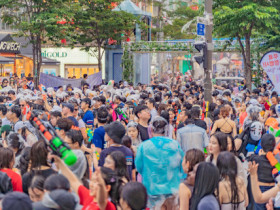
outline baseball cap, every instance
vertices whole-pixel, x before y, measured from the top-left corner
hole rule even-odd
[[[32,203],[30,199],[26,194],[18,192],[10,192],[12,193],[9,193],[5,196],[4,197],[2,203],[2,210],[20,209],[21,210],[29,210],[33,209],[32,207]]]
[[[71,112],[74,112],[74,105],[70,103],[62,103],[62,106],[65,107],[69,108]]]
[[[84,102],[89,105],[90,108],[91,106],[91,99],[87,98],[84,98],[84,100],[83,98],[81,102]]]
[[[125,127],[118,121],[116,121],[109,124],[110,125],[105,125],[104,128],[105,131],[110,138],[116,143],[120,144],[122,141],[122,139],[126,132]]]
[[[66,191],[66,190],[61,189],[57,189],[57,190],[52,191],[49,193],[49,197],[59,206],[59,209],[64,210],[76,209],[75,208],[77,203],[76,202],[74,197],[71,193]]]

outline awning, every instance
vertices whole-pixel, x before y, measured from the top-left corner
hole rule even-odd
[[[0,56],[0,64],[13,64],[14,62],[14,60],[12,59]]]
[[[57,60],[44,57],[42,57],[42,64],[45,65],[59,65],[60,63],[60,61],[57,61]],[[32,59],[33,59],[33,56],[32,55],[20,54],[23,56],[28,57]]]

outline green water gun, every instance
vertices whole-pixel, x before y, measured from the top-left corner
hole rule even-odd
[[[34,127],[38,129],[41,135],[45,140],[48,145],[51,149],[53,153],[54,154],[58,156],[62,159],[63,159],[66,165],[70,166],[76,163],[77,159],[76,155],[75,154],[70,148],[67,144],[60,139],[55,131],[55,129],[49,124],[45,125],[37,116],[36,118],[36,114],[29,112],[26,119],[30,121],[30,122]]]
[[[89,128],[86,129],[87,133],[88,138],[89,136],[88,142],[92,142],[93,136],[93,130]]]

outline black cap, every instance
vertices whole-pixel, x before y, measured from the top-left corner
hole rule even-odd
[[[11,192],[4,196],[2,203],[2,210],[10,210],[14,209],[27,210],[32,210],[32,203],[30,199],[26,194],[18,192]]]
[[[125,127],[118,121],[116,121],[109,124],[110,125],[106,125],[105,124],[104,129],[107,134],[115,143],[120,144],[122,141],[122,139],[126,132]]]
[[[54,190],[49,193],[50,198],[57,204],[58,204],[61,210],[66,210],[75,209],[76,204],[75,197],[69,192],[65,190],[61,189],[56,189],[58,190]]]
[[[83,101],[81,102],[84,102],[89,105],[90,108],[91,106],[91,99],[87,98],[85,98],[81,100]]]
[[[71,112],[74,112],[74,105],[70,103],[62,103],[62,106],[65,107],[69,108]]]

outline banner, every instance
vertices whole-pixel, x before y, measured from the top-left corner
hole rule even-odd
[[[280,94],[280,52],[278,51],[269,51],[263,56],[260,62],[260,64],[268,76],[274,86],[274,90],[277,91],[278,94]]]
[[[81,88],[81,83],[82,79],[67,79],[50,75],[44,73],[40,73],[40,79],[39,83],[44,85],[46,88],[51,87],[55,87],[62,86],[70,84],[74,89],[74,87]],[[102,82],[102,72],[99,72],[88,76],[87,82],[90,86],[91,89],[94,85],[100,85]]]

